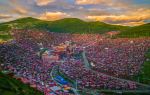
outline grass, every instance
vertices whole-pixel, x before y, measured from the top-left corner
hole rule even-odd
[[[44,95],[42,92],[38,91],[37,90],[32,88],[28,85],[24,84],[20,81],[11,77],[0,72],[0,95]]]
[[[28,29],[33,30],[31,29],[35,30],[34,29],[38,30],[47,31],[63,33],[82,33],[80,34],[87,33],[97,33],[101,34],[109,31],[120,31],[125,29],[129,27],[124,26],[114,25],[107,24],[102,22],[86,22],[76,18],[67,18],[59,20],[53,21],[45,21],[29,17],[25,18],[23,18],[8,22],[2,23],[0,23],[0,34],[4,33],[8,33],[13,29]],[[9,40],[9,37],[11,36],[7,37],[4,37],[0,36],[0,39]]]
[[[142,83],[150,85],[150,48],[147,53],[145,55],[146,59],[141,68],[141,70],[139,74],[135,76],[134,76],[130,79],[141,83]]]
[[[12,36],[9,34],[4,34],[6,35],[0,34],[0,40],[5,41],[12,39]]]
[[[89,33],[87,34],[94,33],[103,34],[112,31],[120,31],[120,35],[119,33],[116,37],[121,37],[126,38],[126,37],[130,38],[141,37],[149,37],[150,35],[150,23],[138,26],[132,27],[117,25],[113,25],[102,22],[97,21],[93,22],[88,22],[75,18],[66,18],[54,21],[45,21],[30,17],[26,17],[28,18],[23,18],[8,22],[2,23],[0,23],[0,35],[4,33],[9,34],[12,29],[28,29],[32,30],[36,29],[37,30],[48,31],[62,33],[75,33],[82,34]],[[0,36],[0,39],[8,40],[11,39],[10,35],[9,35],[6,37]]]
[[[146,59],[143,65],[142,70],[140,74],[140,78],[139,76],[140,79],[140,82],[147,84],[150,84],[150,48],[147,53],[145,55]]]
[[[131,38],[145,37],[150,37],[150,23],[146,23],[148,24],[144,24],[139,26],[131,27],[127,29],[122,31],[123,32],[119,32],[121,33],[117,35],[117,37],[128,38],[126,37]]]

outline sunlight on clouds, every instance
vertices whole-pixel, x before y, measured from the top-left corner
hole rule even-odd
[[[17,0],[11,0],[9,4],[10,4],[10,7],[7,7],[10,9],[8,10],[12,16],[12,14],[15,15],[13,14],[19,15],[23,16],[21,15],[26,15],[31,12],[30,11],[28,8],[28,7],[21,5],[19,1]],[[13,2],[13,6],[12,4]]]
[[[28,12],[25,8],[17,7],[13,9],[12,12],[15,13],[22,15],[29,13]]]
[[[142,21],[138,21],[140,22],[130,22],[121,24],[117,24],[119,25],[132,26],[136,26],[141,25],[146,23]]]
[[[4,19],[11,18],[13,16],[5,14],[0,14],[0,19]]]
[[[138,11],[122,15],[109,15],[95,16],[87,16],[86,18],[90,20],[99,21],[105,22],[113,24],[117,24],[128,25],[134,25],[132,26],[137,25],[144,24],[144,20],[146,20],[150,19],[150,13],[149,15],[150,11],[150,10],[146,9],[139,9]]]
[[[35,0],[38,6],[44,6],[49,4],[50,3],[54,2],[56,0]]]
[[[0,22],[6,22],[12,20],[13,20],[13,15],[8,14],[4,14],[0,13]]]
[[[101,21],[112,24],[131,25],[137,25],[145,23],[149,23],[147,22],[150,21],[150,7],[147,5],[140,4],[135,2],[131,0],[70,0],[72,1],[68,0],[0,0],[0,19],[4,21],[8,21],[13,18],[14,19],[16,19],[22,17],[28,17],[30,16],[35,18],[39,18],[45,20],[55,20],[63,18],[71,17],[75,17],[80,19],[94,21]],[[8,14],[6,15],[1,15],[3,14]],[[44,11],[47,10],[47,12]]]
[[[106,3],[104,2],[113,1],[111,0],[76,0],[76,4],[82,5],[93,4]]]
[[[120,15],[118,16],[114,15],[106,16],[108,15],[104,16],[87,16],[87,19],[96,21],[100,21],[109,23],[114,24],[120,24],[125,25],[123,24],[128,25],[136,25],[143,24],[145,19],[146,19],[150,16],[141,15],[143,16],[132,16]]]
[[[127,9],[130,7],[131,7],[131,6],[130,2],[126,2],[129,0],[123,1],[119,0],[121,1],[117,0],[76,0],[75,4],[76,3],[78,5],[99,5],[99,7],[104,6],[102,7],[106,7],[106,9],[114,10],[118,11],[116,10]]]
[[[39,19],[52,21],[55,20],[61,19],[62,18],[69,17],[69,15],[65,13],[61,12],[45,12],[47,13],[43,13],[39,18]]]
[[[87,16],[88,19],[99,21],[108,21],[117,22],[126,21],[124,22],[133,21],[139,21],[147,19],[149,16],[144,15],[138,16],[132,16],[128,15],[130,16],[124,15],[117,15],[119,16],[115,15],[108,15],[110,16],[105,15],[103,16]]]

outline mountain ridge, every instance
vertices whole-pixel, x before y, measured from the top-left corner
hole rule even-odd
[[[129,28],[121,32],[118,36],[121,37],[127,37],[131,38],[140,37],[150,37],[150,23],[147,23],[142,25]]]
[[[94,33],[103,34],[112,31],[120,31],[120,35],[119,33],[118,37],[138,37],[141,35],[144,36],[150,36],[149,32],[144,34],[142,33],[136,32],[130,32],[133,31],[138,31],[139,28],[142,32],[146,30],[147,31],[149,31],[149,24],[139,25],[141,26],[128,27],[130,26],[113,25],[98,21],[86,21],[76,18],[64,18],[59,20],[51,21],[46,21],[35,18],[29,17],[25,17],[27,18],[22,18],[7,22],[3,23],[0,23],[0,39],[2,39],[6,40],[10,38],[11,40],[12,38],[10,34],[12,33],[10,33],[12,29],[35,29],[45,31],[55,32],[60,33]],[[139,35],[139,36],[134,36],[132,35],[136,33],[140,34]]]

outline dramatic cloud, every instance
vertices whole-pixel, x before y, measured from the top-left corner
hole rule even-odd
[[[38,6],[44,6],[49,4],[50,3],[54,2],[56,0],[35,0]]]
[[[61,19],[62,18],[69,17],[69,15],[65,13],[61,12],[45,12],[47,13],[43,13],[39,18],[39,19],[52,21],[55,20]]]
[[[82,19],[84,20],[101,21],[112,24],[131,25],[137,25],[150,22],[150,0],[0,0],[0,14],[4,14],[0,16],[0,22],[3,22],[13,20],[18,18],[30,16],[34,18],[39,18],[45,20],[56,20],[58,19],[70,17]],[[3,15],[6,14],[8,15]],[[11,16],[10,18],[8,17]]]
[[[126,1],[130,1],[128,0],[124,1],[126,0],[122,1],[124,0],[76,0],[75,3],[79,5],[105,5],[109,6],[122,7],[128,7],[126,6],[130,3]]]
[[[146,24],[142,21],[138,21],[140,22],[129,22],[121,24],[121,23],[117,25],[121,25],[130,26],[136,26],[144,24]]]
[[[87,16],[86,18],[90,20],[100,21],[110,23],[116,24],[131,25],[136,25],[143,24],[145,20],[149,20],[150,18],[150,13],[149,15],[150,11],[150,10],[144,9],[140,9],[135,12],[129,12],[128,14],[120,15],[109,15],[95,16]]]
[[[106,3],[111,3],[109,2],[113,0],[76,0],[76,4],[83,5],[95,4]]]

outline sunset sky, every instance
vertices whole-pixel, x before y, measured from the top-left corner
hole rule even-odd
[[[150,0],[0,0],[0,22],[4,22],[24,17],[31,17],[38,18],[43,20],[47,20],[51,21],[63,18],[78,18],[89,21],[100,21],[112,24],[128,25],[135,26],[133,25],[138,25],[146,23],[150,23]]]

